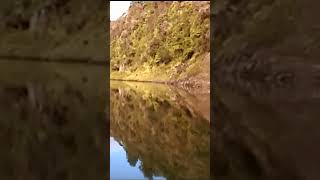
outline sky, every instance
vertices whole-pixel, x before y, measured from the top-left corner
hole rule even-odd
[[[110,1],[110,20],[112,21],[116,20],[120,17],[121,17],[122,14],[127,11],[130,5],[131,1]]]

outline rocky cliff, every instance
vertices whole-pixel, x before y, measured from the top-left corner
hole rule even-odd
[[[111,23],[111,78],[118,79],[152,81],[170,81],[183,80],[191,82],[203,82],[201,84],[209,83],[210,73],[210,1],[194,2],[140,2],[133,2],[127,13],[117,20]]]
[[[31,56],[57,59],[62,58],[105,60],[106,58],[107,25],[107,6],[105,1],[101,0],[96,0],[93,2],[89,0],[85,0],[80,2],[73,0],[36,0],[32,1],[26,0],[17,0],[15,1],[5,0],[1,2],[0,20],[3,22],[0,26],[0,56],[23,56],[27,57]]]

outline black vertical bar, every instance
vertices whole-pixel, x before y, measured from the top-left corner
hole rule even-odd
[[[110,179],[110,135],[110,91],[109,93],[110,87],[110,43],[110,1],[107,1],[106,4],[107,9],[106,14],[106,38],[106,78],[107,76],[106,89],[106,125],[107,131],[106,129],[107,135],[106,141],[107,143],[106,148],[107,148],[105,152],[106,152],[107,156],[106,160],[107,166],[106,165],[107,174],[107,178],[104,179]]]
[[[215,8],[214,10],[215,5],[215,1],[214,0],[210,0],[210,155],[210,179],[214,179],[214,134],[215,136],[214,127],[215,121],[214,117],[213,108],[214,98],[213,93],[215,93],[214,90],[214,78],[215,80],[214,73],[215,52],[216,53],[214,42],[214,29],[216,24],[214,14]]]

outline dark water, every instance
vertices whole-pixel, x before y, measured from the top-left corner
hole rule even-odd
[[[285,85],[265,84],[257,82],[252,82],[248,81],[237,84],[220,84],[216,86],[216,95],[213,107],[215,112],[215,133],[214,146],[215,150],[214,159],[214,180],[251,179],[286,179],[313,180],[320,179],[320,130],[319,132],[320,123],[319,119],[320,115],[319,109],[320,105],[319,86],[311,83]]]
[[[106,67],[93,65],[47,63],[0,60],[0,139],[1,143],[0,154],[0,179],[64,180],[77,179],[110,179],[140,179],[146,177],[152,177],[156,179],[208,179],[210,174],[210,121],[208,120],[210,108],[209,94],[204,94],[195,95],[176,88],[155,84],[135,83],[111,83],[110,129],[111,137],[105,137],[108,131],[107,122],[109,115],[105,113],[107,108],[106,93]],[[107,143],[110,138],[110,150]]]
[[[157,84],[120,82],[112,81],[111,86],[110,98],[111,102],[110,108],[110,175],[111,179],[199,179],[209,179],[210,175],[210,123],[209,119],[210,101],[209,94],[192,95],[184,91],[175,88]]]
[[[74,179],[107,179],[109,176],[107,170],[107,150],[106,132],[107,128],[106,115],[105,111],[106,107],[106,68],[102,66],[94,66],[71,64],[64,64],[6,61],[0,60],[0,140],[1,144],[0,153],[0,179],[12,179],[53,180],[57,179],[61,180]]]

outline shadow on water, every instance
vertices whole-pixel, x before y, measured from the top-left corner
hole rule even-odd
[[[148,178],[150,179],[160,177],[168,179],[209,179],[210,175],[210,123],[209,118],[210,100],[210,94],[195,96],[175,88],[160,84],[111,81],[110,99],[111,103],[110,110],[111,114],[110,119],[110,135],[122,148],[123,158],[118,155],[111,153],[111,179],[127,179],[134,178],[139,179]],[[111,144],[110,151],[113,152],[116,145]]]
[[[292,84],[286,87],[247,81],[238,84],[232,83],[219,83],[216,87],[214,102],[213,107],[215,115],[214,160],[214,179],[219,180],[244,179],[248,180],[253,179],[268,179],[315,180],[320,178],[320,159],[318,153],[320,150],[319,140],[320,134],[319,127],[320,123],[319,121],[320,113],[319,109],[320,101],[319,90],[315,84],[307,86],[306,85]]]
[[[1,143],[0,158],[0,179],[31,179],[35,180],[56,179],[107,179],[106,166],[107,159],[106,152],[106,116],[105,112],[106,104],[105,100],[106,92],[104,85],[106,81],[105,70],[103,66],[93,66],[87,67],[86,65],[22,62],[0,61],[0,112],[1,116],[0,127],[0,139]]]

